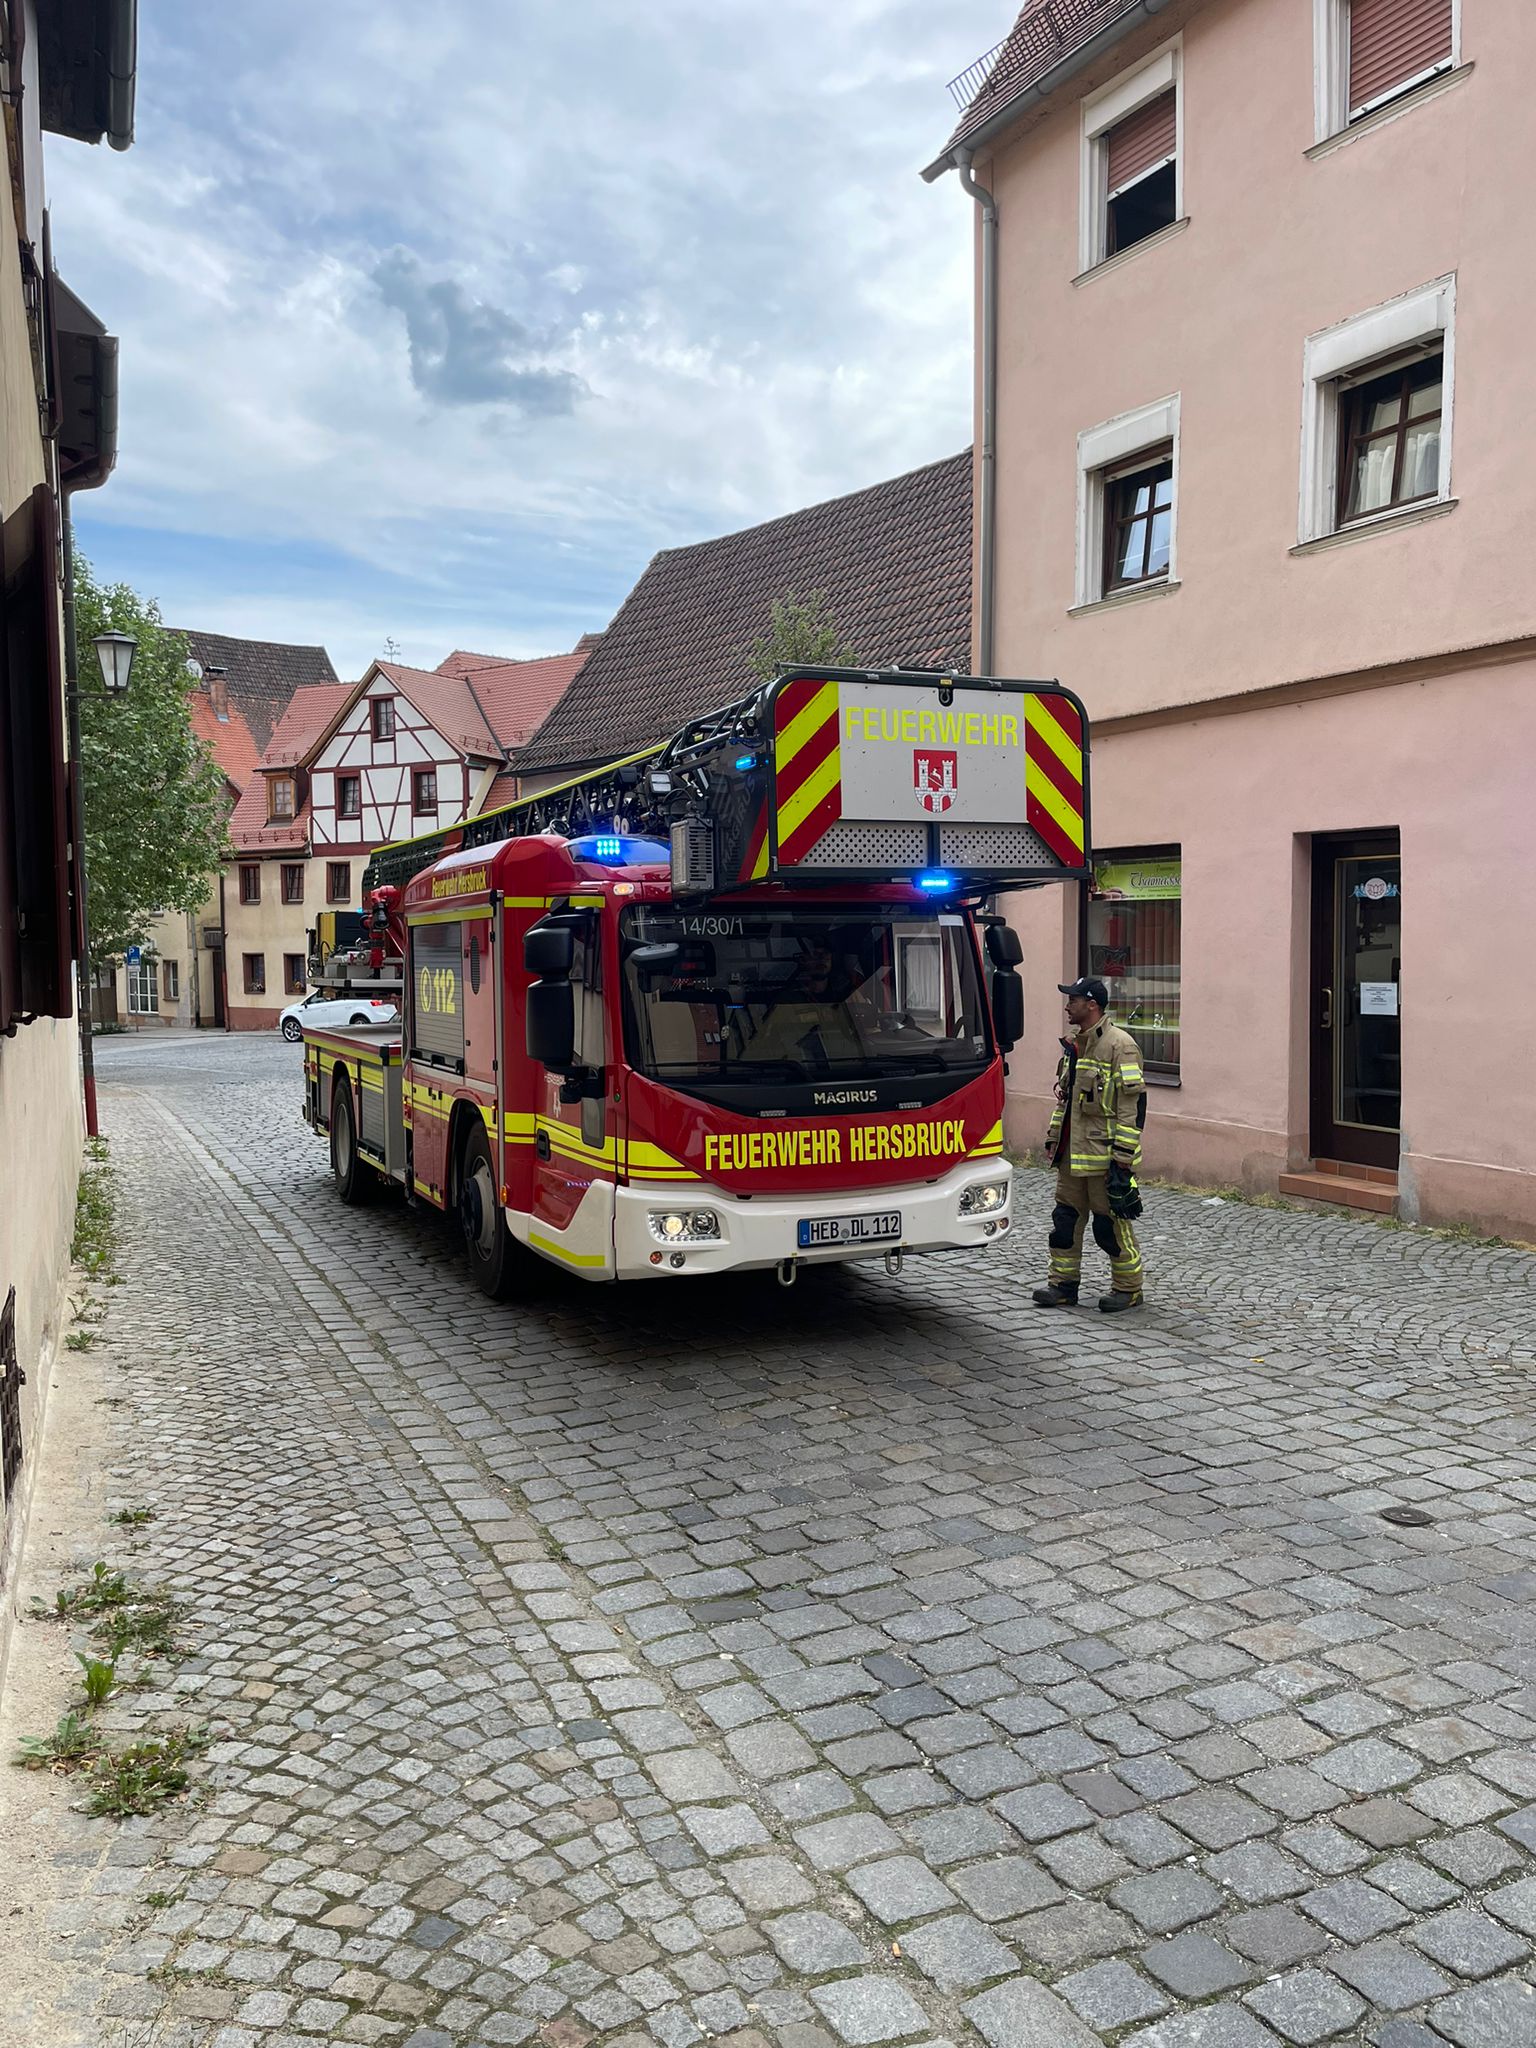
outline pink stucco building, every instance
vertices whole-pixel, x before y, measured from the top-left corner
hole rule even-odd
[[[1004,44],[967,77],[961,126],[928,175],[956,167],[977,205],[979,317],[977,666],[1012,676],[1056,677],[1083,696],[1094,721],[1092,837],[1102,866],[1091,901],[1045,891],[1021,901],[1034,1039],[1014,1063],[1011,1138],[1037,1144],[1047,1118],[1057,981],[1081,967],[1105,975],[1157,1074],[1145,1149],[1150,1172],[1259,1190],[1318,1188],[1418,1219],[1536,1238],[1536,926],[1529,899],[1536,797],[1536,586],[1531,545],[1536,445],[1525,372],[1536,307],[1524,198],[1536,168],[1526,89],[1536,70],[1536,6],[1507,0],[1031,0]]]

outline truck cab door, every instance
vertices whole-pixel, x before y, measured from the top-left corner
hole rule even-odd
[[[535,1159],[532,1216],[563,1231],[569,1228],[595,1179],[614,1180],[617,1155],[616,1115],[609,1102],[610,1045],[605,1014],[600,922],[594,914],[578,914],[571,919],[575,945],[570,979],[575,1011],[575,1064],[569,1077],[546,1069],[536,1069]]]

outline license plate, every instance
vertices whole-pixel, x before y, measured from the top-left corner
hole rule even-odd
[[[798,1243],[801,1250],[885,1240],[901,1237],[902,1223],[900,1212],[881,1212],[876,1214],[821,1217],[800,1220],[798,1224]]]

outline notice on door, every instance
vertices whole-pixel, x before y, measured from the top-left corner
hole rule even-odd
[[[1359,987],[1360,1015],[1367,1016],[1396,1017],[1399,1013],[1398,984],[1394,982],[1360,982]]]

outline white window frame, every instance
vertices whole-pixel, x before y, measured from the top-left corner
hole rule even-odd
[[[1423,353],[1443,348],[1443,389],[1437,490],[1434,499],[1420,500],[1410,507],[1392,507],[1348,525],[1353,533],[1450,500],[1454,397],[1454,328],[1456,280],[1454,272],[1307,337],[1304,348],[1298,545],[1340,532],[1338,498],[1340,396],[1352,385]]]
[[[128,1014],[136,1016],[155,1016],[159,1014],[158,959],[152,952],[144,951],[138,962],[126,962]]]
[[[1184,215],[1184,112],[1182,82],[1182,37],[1175,38],[1135,68],[1081,102],[1079,271],[1092,268],[1107,257],[1108,156],[1107,133],[1112,127],[1172,87],[1176,94],[1175,183],[1175,221]]]
[[[1130,458],[1172,444],[1173,484],[1167,576],[1146,585],[1147,589],[1171,587],[1178,583],[1177,545],[1180,484],[1180,394],[1176,393],[1080,432],[1077,439],[1077,541],[1074,609],[1104,601],[1104,561],[1105,480],[1109,472],[1122,469]],[[1139,594],[1141,585],[1113,594],[1110,602]]]
[[[1349,0],[1314,0],[1314,84],[1316,141],[1321,142],[1348,129],[1351,124],[1349,103]],[[1362,109],[1356,122],[1412,91],[1416,86],[1461,66],[1462,0],[1452,0],[1452,45],[1449,60],[1395,86]]]

